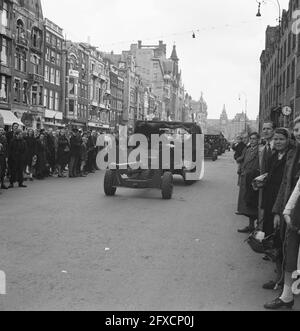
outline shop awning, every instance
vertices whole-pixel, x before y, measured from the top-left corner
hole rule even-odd
[[[12,112],[8,110],[0,109],[0,116],[2,116],[4,123],[4,125],[9,126],[13,125],[15,123],[19,124],[20,126],[24,126],[24,125],[21,120],[16,117]]]
[[[45,111],[45,118],[53,119],[58,120],[62,120],[63,118],[63,114],[64,113],[55,111],[47,109]]]

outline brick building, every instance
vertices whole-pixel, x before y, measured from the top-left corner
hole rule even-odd
[[[44,51],[44,96],[45,118],[44,127],[49,127],[53,126],[62,127],[63,113],[63,109],[62,105],[64,100],[62,85],[63,85],[64,69],[62,58],[62,49],[64,42],[63,30],[54,23],[47,19],[45,19],[44,32],[44,38],[45,42]]]
[[[290,127],[295,117],[300,115],[300,64],[299,60],[300,53],[299,40],[300,36],[298,36],[292,32],[292,28],[294,21],[292,17],[293,10],[300,9],[300,4],[298,0],[290,0],[288,10],[283,10],[280,25],[273,27],[268,26],[266,30],[266,39],[265,48],[262,53],[260,58],[261,66],[260,101],[260,129],[264,120],[273,120],[279,126]],[[283,116],[282,109],[286,106],[290,107],[292,112],[289,116]]]
[[[66,40],[63,52],[63,60],[65,63],[65,100],[64,115],[66,124],[70,126],[84,129],[87,125],[89,117],[89,54],[85,46],[78,43],[74,43]]]

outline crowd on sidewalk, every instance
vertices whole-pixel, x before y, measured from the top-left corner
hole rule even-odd
[[[250,234],[248,242],[263,247],[261,251],[255,250],[265,254],[264,259],[275,263],[277,278],[263,285],[264,290],[281,290],[281,294],[272,302],[265,304],[266,309],[275,310],[285,308],[292,308],[294,304],[294,295],[292,289],[294,281],[292,274],[297,271],[300,241],[300,117],[294,121],[293,133],[284,128],[275,128],[272,122],[264,123],[262,137],[257,133],[245,134],[239,137],[233,147],[235,154],[235,159],[238,165],[238,175],[239,193],[237,215],[247,216],[249,224],[246,228],[238,230],[239,233]]]
[[[26,188],[25,181],[28,180],[33,181],[34,179],[41,180],[49,176],[66,177],[72,178],[77,177],[86,177],[89,173],[93,173],[97,170],[96,159],[99,148],[96,146],[99,133],[90,131],[84,132],[78,129],[66,130],[64,129],[56,131],[52,129],[44,130],[20,129],[18,124],[14,123],[11,130],[7,131],[0,127],[0,180],[1,190],[5,190],[13,187],[17,183],[20,188]]]

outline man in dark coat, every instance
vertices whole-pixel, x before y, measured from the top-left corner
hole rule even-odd
[[[19,124],[17,123],[13,123],[12,128],[12,130],[7,132],[6,139],[7,137],[7,142],[8,146],[9,146],[12,140],[15,136],[17,130],[19,130]]]
[[[81,141],[79,130],[75,129],[71,132],[70,145],[70,154],[69,173],[69,177],[71,178],[78,177],[78,166],[80,161]]]
[[[87,172],[92,173],[94,172],[93,165],[94,150],[95,146],[94,144],[94,140],[91,134],[91,132],[88,132],[87,135],[88,143],[87,141],[88,158],[86,168]]]
[[[23,134],[21,130],[16,130],[14,138],[11,141],[8,151],[8,161],[10,169],[10,184],[9,188],[13,188],[15,182],[18,182],[20,188],[27,188],[23,183],[24,179],[23,176],[24,164],[25,166],[27,152],[26,143],[23,138]]]
[[[7,189],[7,188],[4,183],[5,176],[6,172],[6,168],[7,150],[8,146],[7,145],[7,139],[5,135],[5,130],[2,128],[0,128],[0,179],[1,189]]]
[[[55,136],[54,138],[52,129],[49,129],[46,135],[47,153],[47,159],[51,170],[51,174],[53,174],[55,172],[56,162],[56,155],[55,140]]]

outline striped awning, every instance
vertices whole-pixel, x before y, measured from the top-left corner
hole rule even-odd
[[[9,110],[0,109],[0,115],[3,119],[4,123],[4,125],[8,126],[12,126],[15,123],[19,124],[20,126],[24,126],[24,125],[20,119],[18,118]]]

